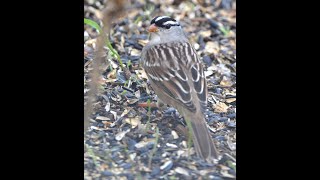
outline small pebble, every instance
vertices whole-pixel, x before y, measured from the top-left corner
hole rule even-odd
[[[219,120],[219,122],[224,122],[228,120],[228,117],[221,117]]]
[[[163,158],[167,157],[168,153],[169,152],[165,152],[160,156]]]
[[[152,169],[154,170],[152,170],[150,175],[153,176],[155,176],[159,174],[160,172],[160,168],[157,166]]]
[[[214,138],[217,139],[219,141],[226,141],[226,140],[225,136],[218,136]]]
[[[220,88],[215,88],[214,91],[216,94],[221,94],[223,90]]]
[[[129,156],[131,160],[131,161],[135,161],[134,160],[137,154],[135,153],[130,154]]]
[[[210,179],[215,180],[224,180],[224,179],[218,176],[216,176],[210,175],[210,177],[209,175]]]
[[[172,130],[174,131],[171,131],[171,135],[173,136],[173,139],[178,139],[179,137],[176,131]]]
[[[178,146],[174,144],[166,143],[166,146],[173,148],[178,148]]]
[[[186,141],[182,141],[182,146],[185,148],[187,148],[187,142]]]
[[[228,114],[227,117],[231,119],[236,118],[236,113],[230,113],[232,114]]]
[[[215,21],[212,19],[208,19],[210,25],[213,29],[217,29],[219,26],[219,24]]]
[[[164,111],[165,114],[170,114],[176,111],[176,109],[171,107]]]
[[[125,169],[128,169],[132,167],[132,164],[128,163],[123,163],[125,164],[122,164],[119,166]]]
[[[213,116],[209,118],[208,123],[211,124],[215,122],[221,122],[221,117],[219,116]]]
[[[135,146],[137,142],[134,140],[130,138],[127,142],[128,146],[128,150],[134,150]]]
[[[149,152],[149,149],[145,147],[141,147],[143,148],[138,148],[137,151],[138,151],[142,154],[147,152],[148,150]]]
[[[147,142],[142,141],[136,144],[135,145],[136,148],[140,148],[145,147],[149,144],[152,144],[153,146],[154,142],[153,141]]]
[[[208,56],[203,56],[203,62],[204,62],[208,65],[206,66],[211,66],[212,62],[211,58]]]
[[[84,41],[88,40],[90,37],[87,31],[84,31]],[[85,47],[86,49],[86,46]]]
[[[109,171],[106,170],[102,172],[102,175],[105,176],[113,176],[113,173]]]
[[[161,170],[166,171],[167,171],[171,169],[173,165],[173,163],[170,159],[169,161],[167,161],[161,166],[160,167]]]
[[[186,176],[189,176],[189,172],[185,169],[180,167],[178,167],[175,169],[175,173],[176,171],[177,173],[182,174]]]
[[[194,46],[195,50],[199,50],[200,46],[198,43],[195,43]]]
[[[235,128],[236,127],[236,123],[232,122],[228,122],[227,125],[228,127]]]
[[[134,175],[131,173],[123,173],[120,175],[118,176],[122,176],[121,175],[126,177],[127,179],[128,180],[134,180]],[[120,179],[120,178],[119,177],[119,179]]]

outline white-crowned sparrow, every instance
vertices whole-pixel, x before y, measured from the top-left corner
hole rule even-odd
[[[207,102],[207,87],[202,64],[201,64],[196,52],[185,35],[179,23],[173,18],[166,16],[156,16],[151,22],[151,24],[148,30],[151,34],[151,38],[148,44],[143,48],[141,58],[144,69],[148,77],[152,87],[159,99],[164,103],[175,107],[178,111],[186,120],[190,120],[192,128],[193,140],[196,152],[198,156],[211,162],[213,158],[217,158],[217,152],[213,141],[208,131],[203,112],[206,108]]]

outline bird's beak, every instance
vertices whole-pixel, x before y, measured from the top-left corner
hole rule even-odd
[[[159,31],[158,27],[154,24],[150,25],[147,29],[147,31],[151,33],[154,32],[158,32]]]

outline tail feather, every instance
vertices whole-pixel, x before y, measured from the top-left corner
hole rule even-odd
[[[198,156],[208,161],[212,161],[214,159],[212,158],[217,158],[218,154],[216,148],[207,128],[205,119],[204,119],[203,115],[196,115],[195,114],[186,117],[190,117],[190,120],[192,128],[192,134],[195,150]]]

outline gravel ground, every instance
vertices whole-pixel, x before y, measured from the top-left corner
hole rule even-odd
[[[164,1],[149,1],[133,0],[128,2],[132,8],[128,11],[124,17],[113,23],[109,38],[113,47],[119,54],[123,63],[131,72],[130,78],[126,77],[117,59],[111,56],[107,48],[106,61],[110,61],[110,66],[105,68],[103,75],[104,79],[100,87],[101,93],[97,96],[97,101],[94,105],[94,111],[90,119],[90,127],[85,134],[84,171],[85,179],[216,179],[236,179],[236,16],[236,4],[235,0]],[[146,30],[152,18],[158,15],[168,15],[178,20],[203,61],[205,66],[205,72],[208,82],[208,105],[206,113],[206,119],[220,155],[214,164],[209,164],[196,157],[193,146],[188,147],[188,140],[184,135],[185,122],[181,116],[171,107],[163,109],[137,107],[137,103],[149,100],[155,103],[156,97],[139,63],[140,54],[143,47],[148,41],[148,34]],[[90,79],[87,73],[92,70],[91,63],[98,33],[88,25],[84,25],[84,69],[85,75],[84,79],[85,87],[84,92],[86,101],[89,88],[88,83]],[[84,17],[99,23],[100,10],[104,8],[104,1],[84,0]]]

